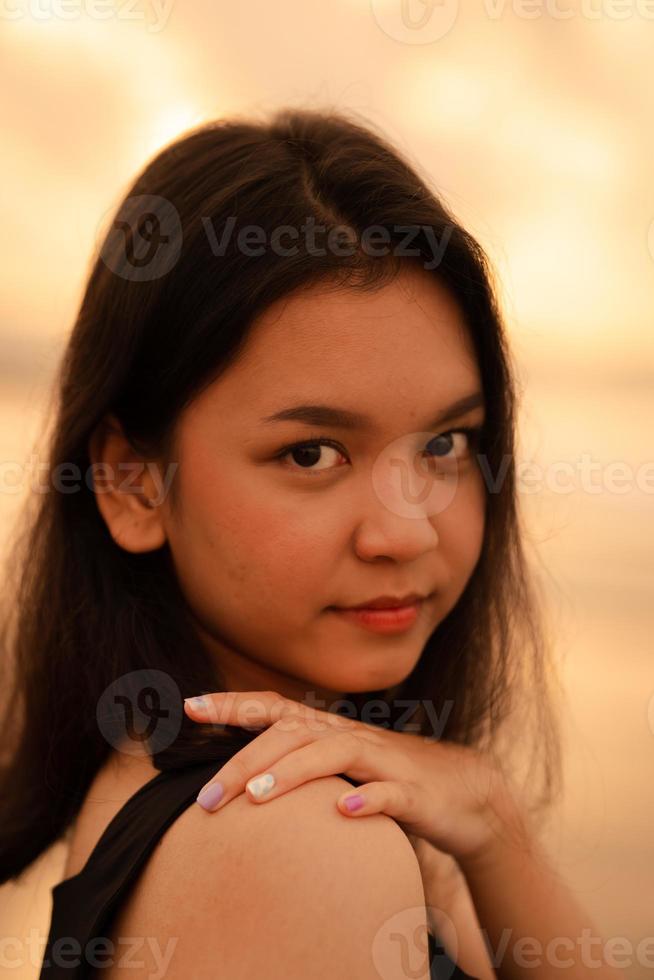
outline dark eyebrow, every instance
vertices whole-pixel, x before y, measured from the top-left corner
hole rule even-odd
[[[371,431],[374,427],[374,423],[368,416],[348,410],[321,404],[305,404],[290,407],[260,419],[263,424],[287,421],[297,421],[308,425],[338,428],[353,430],[357,429]],[[459,399],[441,412],[425,427],[429,430],[458,417],[473,409],[484,405],[484,397],[482,391],[476,391]]]

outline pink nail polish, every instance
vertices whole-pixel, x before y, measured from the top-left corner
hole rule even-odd
[[[343,801],[346,808],[351,812],[361,808],[365,802],[364,798],[359,794],[350,796]]]

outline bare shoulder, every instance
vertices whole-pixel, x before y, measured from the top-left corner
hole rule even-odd
[[[419,864],[408,837],[395,821],[383,813],[351,820],[338,811],[335,801],[350,784],[337,775],[316,779],[265,803],[255,804],[244,793],[213,814],[192,804],[164,834],[114,924],[113,941],[118,944],[123,936],[146,936],[152,948],[140,951],[144,976],[163,966],[167,980],[214,978],[218,974],[238,980],[264,975],[270,980],[306,980],[340,974],[367,980],[411,976],[429,980],[425,901]]]

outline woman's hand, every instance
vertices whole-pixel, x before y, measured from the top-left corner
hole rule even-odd
[[[344,774],[364,785],[347,791],[336,801],[341,814],[354,818],[382,812],[394,818],[407,834],[423,838],[461,863],[483,861],[497,841],[505,837],[509,827],[522,826],[520,808],[503,775],[485,755],[474,748],[405,732],[390,730],[304,705],[270,691],[216,693],[185,701],[186,714],[196,722],[264,730],[233,756],[201,790],[197,801],[213,812],[246,790],[252,802],[263,803],[310,780],[334,774]],[[355,799],[359,807],[350,809],[346,801]]]

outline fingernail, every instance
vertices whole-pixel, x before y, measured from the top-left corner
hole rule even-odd
[[[184,698],[185,703],[189,705],[193,709],[199,711],[206,711],[208,706],[206,699],[201,696],[196,696],[198,697]]]
[[[246,787],[255,798],[259,799],[268,794],[275,785],[275,777],[270,773],[268,773],[255,778],[247,782]]]
[[[351,812],[361,808],[365,802],[364,798],[359,794],[355,794],[347,797],[342,801],[347,810]]]
[[[223,785],[219,782],[213,782],[202,789],[195,801],[206,810],[211,811],[216,808],[223,796],[224,792]]]

